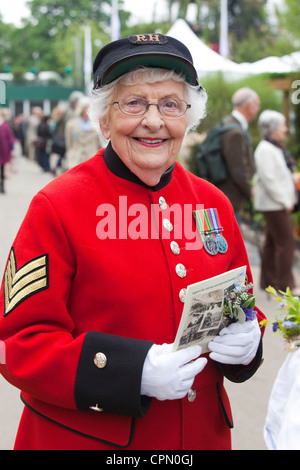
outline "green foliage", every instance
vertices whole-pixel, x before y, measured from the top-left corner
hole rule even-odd
[[[266,49],[272,49],[276,43],[278,38],[278,34],[273,32],[269,24],[265,8],[267,0],[228,0],[228,28],[230,47],[230,57],[237,62],[253,62],[266,56]],[[220,35],[220,0],[203,0],[202,4],[206,5],[208,8],[202,11],[200,18],[200,37],[208,43],[218,44]]]
[[[237,81],[233,81],[228,78],[226,79],[222,73],[217,74],[211,74],[204,77],[201,82],[208,94],[207,116],[201,124],[198,131],[207,132],[210,128],[215,126],[220,120],[232,111],[232,106],[231,99],[235,91],[242,87],[249,87],[256,91],[260,97],[261,103],[261,111],[265,109],[274,109],[282,112],[282,93],[275,90],[272,86],[269,76],[262,76],[250,77]],[[255,146],[260,138],[257,129],[257,121],[251,123],[250,130]]]
[[[10,65],[9,55],[11,50],[11,41],[13,38],[15,30],[15,27],[12,25],[3,23],[1,20],[1,15],[0,18],[0,73],[3,72],[5,67]]]
[[[257,28],[253,26],[248,29],[247,35],[246,35],[240,39],[234,38],[232,40],[232,44],[231,53],[233,56],[235,61],[239,63],[244,62],[254,62],[263,58],[266,56],[266,50],[272,50],[274,43],[275,38],[266,28],[262,32],[258,33]]]
[[[296,38],[300,39],[299,19],[300,15],[300,5],[299,0],[285,0],[285,12],[280,15],[281,23],[285,30],[292,34]]]
[[[285,292],[280,290],[279,289],[279,294],[271,285],[265,290],[271,294],[278,303],[277,311],[279,312],[274,322],[272,322],[273,326],[273,332],[276,334],[280,334],[288,341],[300,336],[300,302],[299,297],[293,295],[289,287],[287,287]],[[266,319],[261,322],[261,326],[265,326],[270,322]]]
[[[207,115],[201,124],[200,128],[201,132],[206,132],[217,124],[223,117],[231,112],[232,107],[231,102],[231,98],[236,88],[236,83],[225,79],[222,73],[217,74],[208,74],[200,80],[203,87],[204,87],[208,95],[207,111]]]
[[[84,25],[90,25],[92,30],[93,57],[101,46],[110,41],[110,31],[109,27],[111,10],[110,1],[86,0],[73,0],[69,3],[62,0],[30,0],[28,4],[32,15],[24,21],[22,27],[17,28],[12,25],[6,25],[2,23],[0,17],[0,72],[4,70],[4,66],[9,66],[14,76],[18,79],[26,72],[34,69],[38,72],[42,70],[53,70],[63,75],[65,70],[69,70],[68,77],[74,82],[82,77],[76,76],[76,70],[80,70],[82,76],[82,65],[84,45]],[[130,13],[120,10],[121,21],[126,21]],[[82,84],[76,83],[79,87]],[[21,50],[19,45],[23,46]]]
[[[110,1],[86,0],[72,0],[72,2],[67,2],[64,0],[29,0],[28,5],[29,6],[34,23],[36,22],[41,23],[47,26],[50,35],[55,35],[57,31],[67,32],[67,28],[74,24],[84,24],[91,21],[102,22],[109,24],[109,11],[105,13],[106,10],[105,5],[110,5]]]

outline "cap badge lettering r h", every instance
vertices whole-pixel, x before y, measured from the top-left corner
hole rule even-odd
[[[138,44],[142,45],[149,44],[165,44],[169,41],[168,40],[164,35],[157,33],[153,33],[149,34],[141,34],[133,35],[129,37],[129,41],[133,44]]]

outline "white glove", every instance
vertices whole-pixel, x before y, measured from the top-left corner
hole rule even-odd
[[[239,365],[237,364],[247,365],[252,361],[256,354],[261,338],[261,333],[257,319],[243,323],[238,322],[230,324],[229,326],[221,330],[218,336],[216,336],[214,340],[208,344],[208,348],[212,351],[209,355],[211,359],[224,364]]]
[[[203,349],[199,346],[191,346],[172,353],[173,344],[154,345],[149,350],[144,363],[141,384],[141,395],[144,395],[157,398],[159,400],[170,400],[183,398],[192,386],[195,376],[203,370],[207,362],[207,358],[200,358],[194,361],[201,353]]]

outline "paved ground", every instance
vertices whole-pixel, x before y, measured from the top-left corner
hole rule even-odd
[[[263,435],[263,427],[267,409],[270,392],[277,373],[286,355],[281,339],[272,335],[271,328],[267,328],[264,340],[264,362],[262,366],[252,379],[242,384],[234,384],[226,381],[226,387],[231,401],[235,426],[232,433],[233,443],[233,450],[266,450]],[[51,175],[43,173],[35,164],[19,156],[16,162],[16,172],[10,173],[7,183],[7,193],[0,196],[0,266],[1,278],[9,250],[16,233],[25,214],[31,199],[34,194],[52,179]],[[23,408],[19,397],[19,391],[10,385],[0,376],[0,450],[8,450],[12,448],[20,416]],[[258,286],[260,259],[255,245],[247,227],[243,227],[243,231],[255,282]],[[257,304],[269,318],[274,318],[275,302],[268,298],[267,294],[259,289],[255,289]],[[300,266],[297,260],[295,266],[295,274],[300,286]]]

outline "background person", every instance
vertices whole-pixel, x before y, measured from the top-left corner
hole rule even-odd
[[[250,202],[253,195],[252,184],[252,180],[255,170],[255,166],[251,141],[248,131],[248,126],[251,121],[255,120],[260,108],[260,101],[259,97],[255,91],[246,87],[240,89],[235,92],[232,98],[233,109],[232,113],[223,120],[224,125],[231,124],[238,124],[240,128],[226,131],[222,136],[222,150],[228,173],[227,179],[216,185],[225,193],[232,203],[238,222],[240,222],[240,212],[245,201]]]
[[[255,151],[256,174],[255,179],[255,196],[254,201],[255,209],[263,213],[265,221],[265,239],[262,251],[261,278],[260,282],[262,289],[271,285],[277,290],[279,289],[285,291],[287,287],[295,290],[295,283],[292,269],[295,246],[293,231],[293,223],[290,215],[297,201],[294,180],[284,153],[284,145],[288,129],[286,125],[285,115],[272,110],[265,110],[259,117],[258,125],[263,140],[259,144]]]
[[[66,161],[66,166],[68,169],[86,160],[96,153],[100,146],[99,137],[90,120],[88,115],[88,111],[90,100],[88,97],[83,97],[78,100],[76,110],[75,117],[74,117],[67,121],[65,129],[66,153],[65,157]]]
[[[43,171],[47,172],[50,171],[50,147],[52,138],[52,134],[50,126],[50,116],[43,116],[37,130],[37,142],[36,151],[37,161]]]
[[[133,36],[110,43],[99,52],[94,63],[94,93],[91,115],[94,123],[109,143],[95,155],[54,180],[35,197],[13,245],[6,268],[0,301],[4,315],[0,320],[0,336],[6,347],[7,360],[0,370],[5,378],[21,389],[25,406],[16,441],[15,449],[226,449],[230,448],[231,410],[223,383],[224,375],[235,382],[244,381],[254,374],[260,364],[262,355],[261,334],[257,320],[225,328],[212,353],[200,358],[201,346],[194,346],[172,353],[172,346],[181,317],[186,286],[245,264],[251,281],[246,250],[229,201],[217,188],[186,171],[176,160],[185,132],[198,125],[205,113],[206,93],[200,91],[190,52],[176,39],[158,34]],[[218,209],[228,246],[227,251],[212,258],[202,245],[195,229],[193,249],[186,249],[189,242],[184,218],[175,220],[183,231],[175,230],[174,214],[169,209],[175,202],[183,209],[189,204],[191,220],[197,204]],[[121,235],[97,237],[96,229],[103,204],[114,207]],[[137,205],[145,209],[144,221],[149,225],[147,236],[133,237],[125,234]],[[125,223],[119,205],[120,196],[126,196],[130,216]],[[152,210],[154,203],[159,212]]]
[[[31,113],[27,121],[25,140],[25,144],[26,154],[31,161],[36,161],[36,144],[38,137],[37,130],[43,116],[43,112],[42,107],[36,106],[31,109]]]
[[[53,166],[52,170],[55,176],[60,172],[64,171],[66,166],[64,159],[66,151],[65,132],[66,125],[69,120],[73,119],[76,115],[76,109],[79,99],[85,96],[82,92],[76,90],[71,93],[68,99],[68,104],[65,110],[59,106],[54,109],[52,115],[52,130],[53,134],[52,153],[58,156],[57,162]]]
[[[0,108],[0,193],[5,193],[5,185],[6,169],[7,165],[11,162],[13,154],[15,139],[14,135],[9,125],[5,119],[5,112]]]

